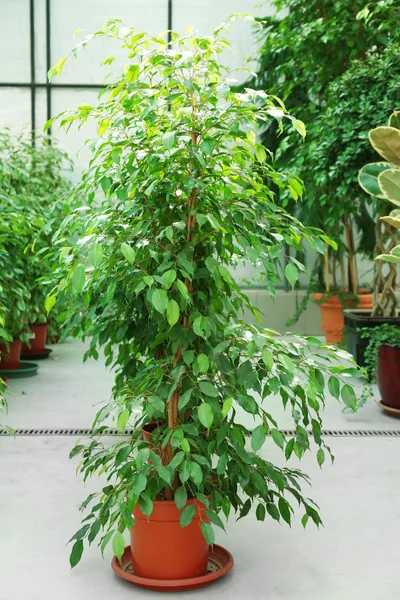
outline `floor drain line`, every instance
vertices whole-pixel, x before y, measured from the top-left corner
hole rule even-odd
[[[90,436],[96,431],[90,428],[84,429],[48,429],[16,429],[14,433],[17,436]],[[329,437],[400,437],[400,431],[394,430],[338,430],[323,430],[322,435]],[[102,436],[114,436],[123,437],[133,435],[134,429],[126,429],[123,435],[118,429],[111,428],[103,431]],[[296,435],[295,430],[280,430],[284,435],[291,437]],[[0,436],[12,436],[11,433],[5,430],[0,430]],[[313,433],[308,432],[310,436]]]

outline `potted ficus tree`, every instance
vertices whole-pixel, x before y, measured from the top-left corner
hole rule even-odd
[[[298,179],[272,169],[265,149],[257,143],[258,128],[276,118],[302,131],[304,126],[289,115],[280,101],[254,89],[235,94],[230,88],[229,73],[218,63],[218,55],[227,44],[215,29],[214,37],[179,36],[172,32],[172,43],[123,26],[118,20],[109,20],[100,31],[81,42],[84,47],[91,39],[107,36],[119,41],[129,57],[121,76],[102,93],[98,106],[83,105],[58,117],[65,128],[95,119],[99,137],[90,144],[94,155],[76,191],[87,198],[88,206],[68,219],[58,234],[61,240],[79,227],[80,240],[62,249],[55,275],[58,282],[45,304],[50,311],[59,297],[70,299],[65,313],[72,335],[91,339],[86,357],[99,358],[99,347],[116,373],[113,398],[96,414],[93,437],[72,449],[71,456],[81,455],[80,471],[86,477],[102,473],[106,480],[99,493],[90,494],[81,507],[89,512],[81,528],[72,538],[71,567],[79,562],[85,545],[97,540],[102,550],[112,541],[115,572],[135,584],[160,589],[184,589],[208,583],[232,567],[231,555],[215,544],[213,525],[224,528],[222,517],[235,513],[244,518],[253,506],[260,522],[268,516],[290,523],[293,515],[292,500],[304,510],[303,522],[322,523],[315,506],[300,490],[307,476],[297,469],[272,465],[263,448],[269,434],[288,460],[293,453],[300,458],[312,445],[306,427],[310,427],[321,466],[329,450],[321,437],[321,411],[327,386],[333,395],[354,410],[357,403],[355,391],[343,378],[358,371],[340,365],[343,354],[314,338],[279,338],[271,331],[242,321],[243,307],[257,313],[228,270],[241,259],[266,268],[274,282],[273,259],[285,245],[296,245],[303,237],[314,247],[322,232],[307,228],[275,204],[270,184],[302,190]],[[274,394],[292,411],[296,434],[286,439],[266,404]],[[122,435],[130,425],[135,431],[112,445],[103,444],[104,420],[114,415]],[[206,575],[210,552],[220,571]],[[60,75],[66,57],[49,74]],[[125,548],[124,531],[130,532],[132,546]],[[295,263],[289,277],[295,280]]]

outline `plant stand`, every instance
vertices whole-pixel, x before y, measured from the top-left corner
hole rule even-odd
[[[352,355],[359,366],[364,368],[365,364],[364,354],[368,344],[368,340],[361,338],[361,334],[357,330],[360,328],[374,328],[384,324],[388,324],[400,327],[400,317],[371,317],[371,310],[359,309],[344,309],[344,313],[345,335],[347,350]]]
[[[112,568],[117,575],[134,585],[147,589],[157,591],[186,591],[195,589],[206,586],[227,574],[232,568],[234,564],[234,560],[230,552],[221,546],[214,544],[213,548],[210,552],[209,556],[207,572],[205,575],[188,579],[176,580],[163,580],[140,577],[134,574],[132,566],[132,559],[131,546],[126,547],[120,562],[115,555],[111,564]]]

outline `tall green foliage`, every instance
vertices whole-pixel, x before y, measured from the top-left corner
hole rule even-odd
[[[358,250],[372,257],[374,243],[374,224],[357,184],[358,170],[373,158],[366,133],[371,126],[378,125],[391,109],[398,90],[399,60],[398,52],[400,7],[398,1],[367,3],[363,0],[312,0],[306,3],[296,0],[277,0],[273,4],[279,12],[274,16],[265,18],[258,76],[253,82],[259,89],[265,89],[282,97],[289,110],[300,113],[307,127],[307,140],[299,147],[294,137],[288,132],[276,139],[274,128],[265,127],[263,139],[267,146],[274,148],[277,167],[292,170],[307,182],[303,202],[296,208],[289,195],[281,196],[281,203],[297,213],[305,223],[323,227],[341,246],[338,258],[348,256],[346,275],[349,290],[356,291],[358,284],[355,265],[356,233],[361,232],[361,242]]]
[[[36,136],[36,145],[33,146],[29,135],[12,136],[8,131],[1,131],[0,139],[0,303],[5,310],[4,329],[9,338],[18,338],[29,323],[44,323],[47,318],[44,302],[48,292],[49,278],[52,271],[52,265],[48,255],[48,250],[53,233],[69,210],[68,197],[72,186],[66,176],[71,167],[69,159],[53,142],[52,146],[46,138]]]
[[[113,538],[115,553],[122,554],[121,534],[133,525],[132,512],[137,503],[144,514],[151,515],[154,500],[173,499],[182,512],[181,525],[187,527],[194,515],[185,508],[187,498],[196,498],[207,506],[207,516],[214,525],[224,527],[220,514],[228,517],[232,510],[244,518],[254,504],[259,521],[268,516],[291,523],[294,501],[302,507],[304,526],[309,518],[318,525],[322,522],[313,503],[302,494],[301,483],[309,480],[300,470],[272,465],[263,448],[268,434],[289,460],[292,453],[301,458],[315,441],[318,461],[321,466],[329,449],[321,437],[321,412],[327,388],[354,411],[357,396],[345,379],[358,371],[339,365],[343,354],[313,338],[280,339],[271,331],[242,321],[244,307],[258,315],[228,269],[243,259],[268,272],[271,292],[275,281],[274,260],[286,245],[298,248],[302,239],[322,253],[329,239],[317,230],[307,228],[275,204],[271,185],[301,196],[301,184],[297,177],[273,169],[264,147],[257,143],[256,131],[278,117],[279,125],[303,130],[303,125],[291,117],[277,98],[250,89],[243,93],[234,93],[226,81],[227,74],[217,56],[228,43],[218,36],[198,38],[191,32],[183,39],[173,33],[171,43],[122,26],[118,21],[108,21],[102,30],[82,41],[104,36],[118,39],[128,57],[123,73],[102,95],[98,106],[83,105],[60,116],[61,126],[82,125],[90,118],[97,123],[98,137],[90,143],[94,155],[77,191],[88,199],[88,208],[65,219],[57,243],[61,248],[58,284],[46,303],[50,310],[60,294],[71,298],[67,314],[74,337],[91,337],[87,355],[98,359],[100,346],[116,374],[113,398],[96,414],[93,437],[75,447],[70,456],[81,455],[80,471],[87,477],[104,473],[108,484],[97,494],[91,494],[82,506],[89,511],[83,526],[72,538],[71,566],[79,562],[85,544],[97,538],[102,549]],[[136,433],[111,446],[103,445],[104,420],[113,415],[122,434],[132,424]],[[287,438],[280,432],[271,407],[279,400],[292,414],[296,434]],[[139,427],[151,420],[158,423],[148,443],[141,438]],[[286,270],[287,279],[294,285],[301,265],[293,260]],[[75,246],[62,241],[75,227],[84,228]],[[212,528],[203,524],[202,531],[210,545],[214,540]],[[244,414],[255,421],[253,431],[242,424]],[[60,73],[65,62],[63,58],[50,74]],[[163,463],[157,450],[163,446]],[[305,427],[312,429],[312,440]]]

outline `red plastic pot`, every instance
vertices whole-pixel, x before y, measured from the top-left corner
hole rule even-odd
[[[30,337],[30,346],[26,343],[22,343],[22,352],[25,354],[41,354],[45,352],[45,349],[47,337],[48,324],[30,324],[29,327],[32,333],[32,337]]]
[[[0,370],[14,370],[18,369],[20,365],[21,345],[21,340],[15,340],[9,343],[9,350],[5,344],[0,344]]]
[[[181,580],[205,575],[207,568],[209,549],[208,545],[203,536],[200,527],[202,521],[208,522],[205,513],[205,506],[195,500],[189,500],[187,504],[195,504],[196,513],[192,523],[183,529],[180,524],[180,512],[173,501],[154,501],[154,507],[150,517],[145,516],[137,505],[133,512],[135,523],[131,530],[132,565],[135,575],[152,579],[169,580],[177,579]]]
[[[377,377],[378,385],[382,400],[383,405],[400,410],[400,348],[396,348],[388,345],[381,345],[378,352],[377,369]]]

